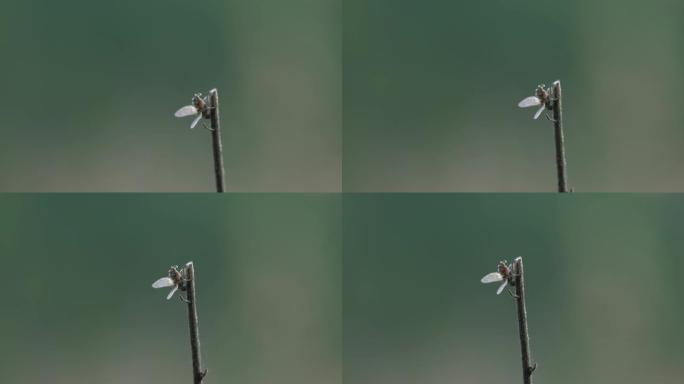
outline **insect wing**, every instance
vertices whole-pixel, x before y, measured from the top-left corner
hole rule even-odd
[[[171,299],[171,298],[178,289],[178,286],[174,286],[174,287],[170,292],[167,297],[167,300]]]
[[[504,281],[500,287],[499,287],[497,291],[497,295],[501,294],[501,293],[506,286],[508,282],[509,281],[505,280]]]
[[[538,119],[541,114],[545,109],[545,107],[546,106],[542,105],[539,110],[535,113],[534,118],[535,120]]]
[[[529,107],[538,106],[542,104],[540,99],[538,97],[534,96],[530,96],[526,98],[519,102],[518,106],[521,108],[525,108]]]
[[[169,277],[162,277],[153,283],[152,286],[154,288],[161,288],[173,286],[175,285],[174,281]]]
[[[194,115],[198,113],[198,111],[196,107],[192,105],[186,105],[177,110],[174,115],[176,117],[184,117]]]
[[[481,280],[481,282],[486,284],[487,283],[498,282],[504,280],[502,275],[498,272],[493,272],[484,276]]]
[[[199,114],[194,120],[191,125],[190,128],[193,129],[202,118],[203,117],[202,114]]]

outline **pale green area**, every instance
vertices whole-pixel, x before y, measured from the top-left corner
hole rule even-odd
[[[569,181],[579,191],[684,191],[684,178],[677,176],[684,165],[682,124],[684,99],[682,4],[681,0],[531,1],[292,0],[107,1],[27,1],[5,0],[0,15],[0,84],[0,191],[213,191],[209,133],[187,129],[189,121],[172,118],[173,110],[190,101],[192,93],[218,87],[220,91],[228,188],[233,191],[339,191],[344,183],[345,191],[554,191],[555,184],[554,152],[550,122],[531,120],[532,110],[519,110],[515,105],[541,82],[563,81]]]
[[[214,185],[210,133],[204,130],[189,131],[190,119],[174,119],[176,109],[190,102],[193,94],[217,87],[220,95],[224,153],[228,188],[232,191],[338,191],[341,187],[341,3],[337,0],[245,0],[51,1],[5,0],[0,15],[0,191],[213,191]]]
[[[206,382],[223,383],[341,384],[341,261],[340,198],[333,195],[233,195],[226,197],[189,194],[185,195],[0,195],[0,251],[2,304],[0,308],[0,379],[7,383],[186,383],[191,381],[191,364],[186,305],[175,298],[167,302],[167,289],[154,290],[150,285],[174,264],[195,261],[200,334],[204,364],[209,370]]]
[[[530,332],[538,383],[678,383],[683,374],[684,342],[681,296],[683,197],[676,195],[533,195],[410,194],[204,195],[5,195],[0,197],[0,263],[3,267],[0,370],[3,381],[28,383],[121,382],[184,383],[190,379],[190,355],[185,306],[179,300],[165,301],[166,290],[154,290],[149,286],[173,264],[195,261],[203,357],[212,382],[307,384],[370,384],[518,383],[521,375],[514,302],[508,294],[495,295],[496,286],[478,282],[500,260],[523,256],[525,263]]]
[[[604,384],[679,383],[684,372],[684,334],[680,328],[684,320],[681,297],[684,197],[676,195],[478,195],[380,195],[350,195],[344,197],[344,278],[344,380],[348,384],[522,383],[522,377],[515,302],[506,292],[496,297],[497,286],[480,284],[480,277],[495,270],[497,261],[522,256],[525,264],[527,305],[533,356],[538,363],[535,383],[599,383]]]
[[[569,181],[578,191],[684,191],[684,142],[684,48],[684,2],[669,0],[644,1],[632,0],[576,0],[572,1],[500,0],[464,1],[344,0],[344,151],[344,191],[555,191],[555,176],[553,130],[550,121],[532,121],[533,110],[520,110],[516,103],[533,92],[537,84],[562,79],[564,94],[566,143]]]

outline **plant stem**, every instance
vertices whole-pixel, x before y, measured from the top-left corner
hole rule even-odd
[[[212,132],[213,150],[214,166],[217,192],[225,192],[224,168],[222,150],[222,146],[220,130],[220,120],[218,94],[217,89],[212,89],[209,93],[209,100],[210,116]]]
[[[553,83],[552,100],[553,119],[555,131],[556,163],[558,179],[558,191],[562,193],[569,192],[567,184],[567,175],[566,168],[567,166],[564,145],[564,135],[562,121],[562,101],[561,84],[559,80]]]
[[[185,276],[186,280],[185,284],[186,292],[186,300],[188,307],[188,314],[193,370],[193,384],[201,384],[203,379],[206,374],[206,370],[202,370],[201,365],[200,342],[199,338],[198,319],[197,311],[196,307],[195,282],[194,266],[192,262],[187,262],[185,269]]]
[[[516,297],[518,318],[520,341],[524,384],[532,384],[532,373],[536,368],[536,364],[532,365],[527,320],[527,315],[525,301],[523,267],[522,257],[519,257],[514,260],[513,267],[513,276],[516,293]]]

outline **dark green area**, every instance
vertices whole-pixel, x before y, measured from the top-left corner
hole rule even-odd
[[[97,1],[68,0],[57,2],[4,0],[0,17],[0,85],[0,191],[173,191],[213,191],[213,169],[210,134],[204,130],[189,131],[191,118],[177,119],[172,114],[180,107],[190,103],[193,93],[219,89],[227,180],[230,191],[328,191],[340,189],[341,113],[341,57],[341,7],[337,1],[217,0]]]
[[[341,364],[341,199],[334,195],[183,195],[67,195],[0,195],[0,262],[3,268],[0,337],[4,343],[0,363],[3,380],[10,382],[41,383],[99,382],[186,382],[192,378],[186,306],[176,298],[166,301],[167,289],[152,289],[151,284],[166,273],[170,265],[194,261],[203,361],[213,382],[340,383]]]
[[[680,330],[684,315],[680,303],[679,283],[684,243],[681,234],[684,200],[679,195],[486,195],[353,194],[344,196],[343,322],[344,332],[344,381],[351,384],[481,382],[522,382],[522,377],[515,302],[506,292],[496,297],[497,284],[481,285],[481,277],[496,270],[497,261],[522,256],[525,264],[527,305],[533,357],[539,365],[536,382],[573,383],[640,383],[645,381],[676,382],[681,373],[684,339]]]
[[[478,1],[345,0],[344,5],[344,82],[344,191],[505,191],[555,191],[553,125],[544,118],[533,121],[534,110],[520,110],[516,103],[533,93],[537,84],[562,80],[569,181],[579,191],[683,191],[684,178],[677,176],[684,165],[682,123],[684,46],[681,17],[684,3],[673,1],[642,2],[637,0],[579,1],[488,0]]]

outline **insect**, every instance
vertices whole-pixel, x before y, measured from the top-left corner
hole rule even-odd
[[[168,276],[159,279],[155,281],[152,285],[153,288],[158,288],[173,287],[167,297],[167,300],[171,299],[171,298],[178,289],[185,290],[185,279],[182,273],[178,270],[178,266],[172,266],[168,272]]]
[[[546,89],[545,85],[541,83],[537,88],[534,96],[530,96],[526,98],[519,102],[518,106],[521,108],[526,108],[531,107],[540,106],[539,110],[534,114],[534,119],[538,119],[538,118],[545,109],[551,109],[551,100],[550,96],[551,92],[551,89]]]
[[[203,97],[201,93],[198,93],[193,96],[191,105],[187,105],[182,107],[175,112],[174,117],[183,117],[197,115],[191,124],[190,128],[193,129],[202,118],[210,119],[210,108],[208,105],[208,96]]]
[[[497,290],[497,295],[499,295],[508,284],[512,277],[512,272],[510,267],[506,261],[500,261],[497,267],[497,272],[492,272],[484,276],[481,280],[481,282],[486,284],[488,283],[504,281]]]

